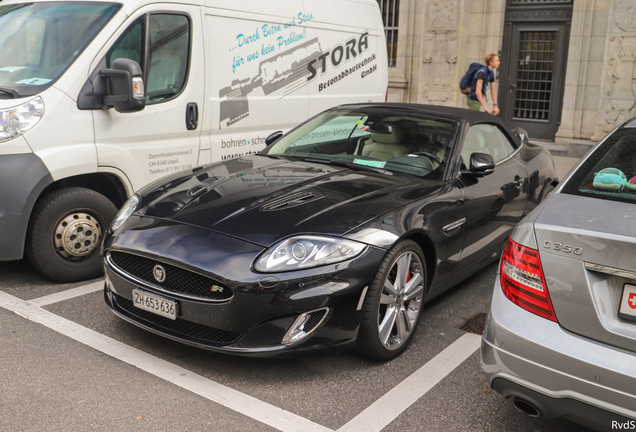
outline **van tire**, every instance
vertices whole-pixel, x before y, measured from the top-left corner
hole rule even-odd
[[[103,274],[101,258],[101,244],[107,229],[117,212],[115,205],[103,195],[89,189],[78,187],[73,187],[54,191],[40,200],[35,207],[28,230],[25,248],[26,256],[36,269],[44,275],[56,281],[66,283],[96,278]]]

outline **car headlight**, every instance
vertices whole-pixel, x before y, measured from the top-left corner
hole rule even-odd
[[[110,227],[112,231],[117,230],[128,218],[137,208],[139,204],[140,200],[138,196],[133,195],[126,201],[117,214],[113,220]]]
[[[42,117],[44,113],[44,104],[40,96],[22,105],[3,110],[0,110],[0,142],[6,141],[17,137],[23,134],[33,127]]]
[[[366,245],[353,241],[335,238],[312,236],[299,236],[282,241],[269,248],[255,261],[254,268],[259,272],[273,272],[295,270],[325,265],[352,259],[358,255],[365,249]]]

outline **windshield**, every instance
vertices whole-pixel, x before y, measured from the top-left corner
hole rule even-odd
[[[390,109],[376,106],[363,108],[338,108],[321,114],[296,128],[263,152],[271,157],[276,156],[329,163],[363,169],[374,169],[388,173],[413,175],[423,177],[441,179],[451,153],[451,148],[456,128],[455,123],[417,114],[411,111]]]
[[[636,199],[636,121],[631,124],[616,131],[603,142],[578,169],[572,177],[563,188],[563,193],[593,197],[601,199],[634,203]]]
[[[72,63],[119,9],[122,5],[113,3],[53,2],[27,3],[0,6],[0,98],[12,98],[29,96],[39,93],[53,84]]]

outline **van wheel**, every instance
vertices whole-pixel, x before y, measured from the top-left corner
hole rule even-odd
[[[108,226],[116,214],[117,210],[113,203],[101,194],[86,188],[74,187],[55,191],[40,200],[34,210],[27,237],[26,254],[31,263],[44,275],[59,282],[73,282],[95,278],[103,274],[100,251],[101,243]]]
[[[427,271],[421,248],[414,241],[407,240],[399,243],[389,251],[379,266],[378,271],[370,287],[362,309],[362,317],[357,342],[357,351],[363,355],[379,360],[386,361],[396,357],[404,351],[413,337],[419,322],[426,292]]]

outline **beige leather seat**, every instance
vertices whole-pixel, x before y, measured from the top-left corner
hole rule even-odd
[[[384,134],[371,132],[369,140],[367,139],[362,150],[362,155],[374,158],[380,160],[385,161],[409,154],[409,151],[407,147],[401,144],[402,140],[402,135],[400,129],[391,124],[392,130],[390,134]]]

